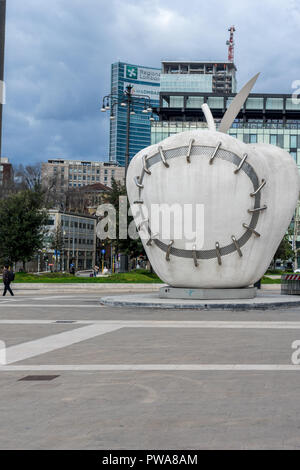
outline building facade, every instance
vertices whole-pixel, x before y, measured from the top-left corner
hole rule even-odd
[[[150,97],[150,107],[158,106],[159,102],[160,69],[147,67],[119,62],[112,64],[111,71],[111,94],[117,97],[121,103],[123,93],[128,85],[132,85],[134,93],[138,95],[145,95]],[[110,121],[110,138],[109,161],[114,164],[125,165],[126,142],[126,134],[127,110],[120,103],[114,106],[114,113],[115,119]],[[130,138],[129,153],[130,159],[143,148],[149,145],[151,141],[150,120],[151,114],[143,113],[144,105],[141,103],[133,105],[135,114],[130,116]]]
[[[79,188],[96,183],[100,183],[106,186],[111,186],[113,177],[115,180],[124,182],[125,174],[124,168],[114,164],[103,162],[82,161],[61,159],[57,159],[49,159],[47,163],[42,163],[42,180],[43,184],[55,183],[58,191],[65,191],[70,188]]]
[[[0,187],[4,187],[9,185],[13,180],[13,169],[12,165],[6,157],[1,157],[0,160]]]
[[[188,92],[197,93],[201,92],[224,93],[236,93],[236,68],[233,62],[228,62],[184,61],[162,61],[162,72],[160,78],[160,92],[164,97],[164,92]],[[176,99],[176,95],[171,95],[171,100],[170,107],[174,104],[178,107],[181,103],[180,98]],[[189,105],[197,104],[191,99]]]
[[[300,170],[300,104],[294,102],[291,95],[275,94],[250,94],[228,133],[234,137],[246,143],[264,143],[276,145],[288,151],[292,155]],[[163,91],[160,97],[160,106],[154,110],[159,117],[159,121],[152,122],[151,133],[151,140],[152,144],[158,143],[167,137],[176,133],[194,129],[207,128],[201,106],[204,102],[208,104],[215,119],[217,129],[226,110],[234,98],[235,94],[204,93],[170,92]],[[172,96],[181,101],[179,107],[172,100]],[[192,107],[190,102],[192,97],[196,106]]]
[[[71,264],[74,264],[76,271],[79,270],[91,269],[95,264],[96,258],[96,229],[97,221],[96,217],[62,212],[58,210],[49,210],[49,217],[45,228],[46,230],[45,244],[39,262],[42,270],[56,270],[69,271]],[[55,232],[61,240],[57,250],[53,247],[52,240]]]
[[[105,202],[105,198],[112,190],[110,187],[106,186],[101,183],[95,183],[95,184],[83,186],[79,188],[75,188],[69,191],[68,192],[66,198],[66,209],[68,212],[72,212],[84,214],[95,215],[98,207],[101,203]]]

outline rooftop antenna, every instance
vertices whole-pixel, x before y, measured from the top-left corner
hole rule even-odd
[[[234,26],[232,26],[227,30],[230,32],[230,36],[229,40],[226,41],[226,45],[228,45],[228,61],[233,63],[234,61],[234,44],[235,46],[234,39],[234,32],[236,31]]]

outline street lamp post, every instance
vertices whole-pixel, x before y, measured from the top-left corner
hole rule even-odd
[[[120,96],[113,94],[106,95],[103,99],[101,111],[104,112],[111,110],[110,119],[113,120],[115,119],[115,115],[114,108],[119,105],[123,107],[127,107],[126,118],[126,139],[125,162],[125,177],[126,177],[130,156],[130,127],[131,115],[136,114],[134,109],[135,105],[143,105],[142,113],[151,113],[150,121],[154,120],[152,113],[150,98],[148,95],[136,94],[134,92],[133,85],[128,85],[125,90],[123,94]]]
[[[4,62],[5,42],[5,38],[6,16],[6,0],[0,0],[0,77],[1,85],[0,104],[0,159],[2,154],[2,120],[3,108],[4,88]]]
[[[126,178],[128,166],[129,164],[129,152],[130,132],[130,119],[131,113],[130,115],[131,101],[132,87],[128,86],[126,89],[127,101],[127,111],[126,130],[126,144],[125,163],[125,178]]]

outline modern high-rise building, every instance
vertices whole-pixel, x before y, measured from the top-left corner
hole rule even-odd
[[[256,94],[252,93],[248,98],[228,132],[232,136],[246,143],[264,143],[276,145],[288,151],[295,160],[300,170],[300,103],[296,102],[289,94]],[[181,91],[164,91],[160,93],[160,106],[153,111],[159,116],[159,121],[152,122],[151,135],[152,144],[157,143],[175,133],[196,129],[207,128],[206,122],[201,107],[202,103],[208,103],[215,120],[217,129],[226,110],[236,94],[230,93],[193,93]],[[190,106],[192,98],[194,106]]]
[[[149,97],[151,107],[158,106],[159,102],[160,72],[160,68],[152,68],[144,66],[129,64],[121,62],[112,64],[111,73],[111,94],[116,95],[121,103],[123,93],[128,85],[133,86],[133,91],[138,95],[145,95]],[[114,107],[114,113],[115,119],[110,121],[110,139],[109,162],[125,166],[126,141],[126,133],[127,109],[119,104]],[[135,114],[130,116],[130,138],[129,153],[130,159],[138,152],[149,145],[151,141],[150,122],[151,114],[143,113],[144,105],[141,103],[134,105]]]
[[[160,79],[160,91],[162,95],[166,92],[177,92],[180,98],[180,92],[189,92],[192,98],[193,93],[205,92],[220,93],[236,93],[236,68],[233,62],[199,61],[162,61],[162,71]],[[181,102],[180,99],[176,100],[176,95],[172,95],[172,101],[179,106]],[[193,107],[193,99],[189,104]]]

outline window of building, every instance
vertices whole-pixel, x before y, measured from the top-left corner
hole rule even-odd
[[[277,145],[277,135],[271,134],[270,137],[270,144],[275,145]]]
[[[297,147],[297,135],[290,135],[290,148],[292,149],[296,149]]]
[[[224,98],[222,97],[209,97],[208,100],[208,106],[211,108],[215,108],[222,109],[224,106]]]
[[[266,109],[271,110],[282,110],[283,108],[283,98],[267,98],[266,101]]]
[[[170,96],[170,107],[179,108],[177,107],[182,108],[184,105],[184,100],[183,96]]]
[[[253,144],[257,143],[257,134],[250,134],[250,143]]]
[[[263,97],[251,97],[247,99],[246,104],[246,109],[263,109]]]
[[[188,96],[186,102],[186,108],[201,108],[201,107],[204,102],[204,98],[200,96]]]
[[[282,134],[278,134],[277,139],[277,145],[282,148],[284,147],[284,135]]]
[[[48,219],[46,223],[46,225],[48,225],[53,226],[54,224],[54,219]]]
[[[293,158],[296,163],[297,163],[297,152],[293,151],[291,151],[290,154]]]
[[[295,100],[292,98],[286,98],[286,109],[289,110],[299,110],[300,108],[300,104],[299,100]]]

